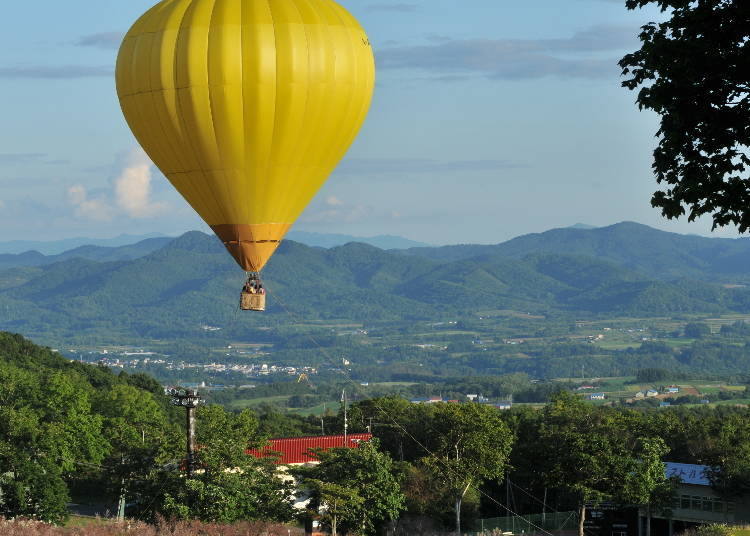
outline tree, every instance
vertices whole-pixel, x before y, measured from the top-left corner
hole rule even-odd
[[[89,385],[82,383],[77,375],[55,371],[43,374],[34,370],[35,364],[29,362],[27,371],[0,362],[0,516],[11,517],[22,516],[61,523],[67,516],[68,491],[64,478],[85,466],[99,463],[105,455],[108,445],[101,432],[102,417],[92,413],[88,398]],[[28,359],[34,352],[33,348],[20,356]],[[4,361],[7,356],[0,354]]]
[[[636,371],[636,381],[642,383],[652,383],[664,381],[674,376],[675,373],[666,369],[658,368],[644,368]]]
[[[452,490],[446,488],[441,475],[421,463],[413,464],[406,462],[400,462],[402,487],[406,500],[406,519],[402,518],[398,523],[405,533],[425,533],[438,532],[440,527],[454,526],[455,520],[455,496]],[[463,497],[461,507],[462,525],[466,525],[468,520],[475,520],[479,514],[481,496],[478,488],[471,487]]]
[[[134,486],[134,498],[138,504],[139,515],[148,519],[160,514],[168,518],[189,519],[229,523],[240,520],[263,520],[286,521],[292,520],[291,487],[277,476],[275,465],[269,460],[259,460],[246,453],[247,449],[262,446],[263,438],[257,434],[258,424],[257,417],[247,410],[237,414],[230,413],[217,406],[200,407],[197,414],[197,470],[189,480],[173,466],[154,464],[148,473]]]
[[[325,508],[322,513],[317,512],[323,522],[329,525],[331,529],[331,536],[338,536],[338,530],[339,520],[343,519],[347,520],[351,523],[356,521],[356,517],[357,513],[362,511],[364,500],[359,494],[356,489],[314,479],[308,479],[306,483],[316,500],[316,504],[323,505]]]
[[[29,408],[13,409],[0,406],[0,517],[28,517],[50,522],[61,522],[67,518],[68,491],[62,476],[60,465],[42,446],[43,432],[37,417]]]
[[[433,409],[432,405],[424,405],[412,404],[402,397],[396,396],[387,397],[364,400],[352,406],[349,413],[349,418],[355,429],[366,430],[368,426],[372,425],[372,433],[380,440],[380,446],[396,460],[401,461],[416,461],[425,455],[423,447],[412,438],[426,437],[430,434],[429,427],[432,420]]]
[[[750,424],[747,413],[743,414],[730,414],[721,419],[713,419],[707,446],[707,460],[710,467],[709,474],[714,489],[721,495],[727,498],[733,498],[746,493],[750,490]]]
[[[651,515],[655,508],[663,508],[671,505],[676,483],[666,478],[665,465],[661,459],[669,450],[662,438],[640,438],[638,442],[638,449],[635,454],[633,470],[629,472],[623,485],[623,498],[634,504],[646,505],[647,523],[645,536],[651,536]]]
[[[576,498],[580,514],[578,532],[580,536],[584,536],[584,525],[588,505],[611,501],[623,504],[645,501],[660,481],[658,468],[664,449],[662,440],[637,436],[641,424],[635,415],[606,408],[598,408],[587,404],[571,393],[561,391],[544,410],[540,430],[540,442],[547,447],[547,456],[540,460],[540,468],[548,485],[565,490]]]
[[[622,85],[631,90],[639,89],[637,99],[638,107],[653,110],[661,116],[658,145],[654,152],[653,168],[658,183],[666,185],[666,190],[653,193],[652,205],[661,209],[663,215],[670,219],[683,216],[688,208],[690,221],[707,214],[712,215],[714,228],[735,223],[742,233],[750,228],[750,182],[748,175],[750,139],[750,79],[747,74],[750,47],[747,40],[750,35],[750,12],[746,0],[627,0],[626,7],[631,10],[655,3],[664,11],[671,10],[669,19],[660,23],[650,23],[642,27],[640,50],[623,57],[619,64],[628,78]]]
[[[329,510],[329,521],[334,520],[338,527],[347,531],[352,530],[364,536],[376,535],[378,526],[395,519],[404,508],[405,499],[396,476],[391,458],[378,450],[379,442],[375,439],[362,443],[358,448],[337,448],[315,454],[320,461],[317,466],[299,472],[303,484],[310,487],[313,503],[325,504],[327,509],[335,508],[335,518],[331,519]],[[351,490],[348,500],[345,490]],[[330,501],[334,501],[336,505],[331,505]]]
[[[132,482],[153,464],[165,461],[182,449],[176,440],[179,436],[175,427],[168,424],[166,415],[152,393],[125,384],[114,385],[110,390],[99,394],[96,405],[104,420],[103,432],[111,447],[105,466],[109,468],[106,474],[108,487],[124,502]]]
[[[684,331],[685,337],[692,338],[702,338],[706,336],[711,335],[711,331],[710,326],[704,323],[698,322],[692,322],[685,325]]]
[[[102,434],[102,416],[92,413],[88,393],[79,389],[70,376],[59,371],[45,378],[41,408],[42,416],[41,420],[45,430],[45,440],[51,453],[56,456],[63,472],[71,473],[79,469],[75,462],[100,463],[104,457],[109,446]]]
[[[432,417],[430,436],[425,438],[433,455],[423,458],[422,462],[432,473],[450,492],[454,500],[454,507],[456,534],[461,534],[461,507],[463,499],[470,488],[479,486],[484,480],[500,478],[504,473],[513,440],[512,435],[497,409],[489,406],[471,403],[465,404],[449,404],[437,404]]]

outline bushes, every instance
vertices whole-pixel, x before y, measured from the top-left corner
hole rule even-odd
[[[229,525],[225,525],[195,521],[187,522],[168,522],[161,519],[155,526],[139,522],[116,523],[112,522],[93,523],[84,527],[63,528],[41,522],[30,520],[5,520],[0,518],[0,534],[7,536],[187,536],[286,536],[290,534],[297,536],[304,534],[302,530],[281,525],[262,522],[241,522]]]
[[[697,527],[689,529],[682,533],[680,536],[733,536],[734,532],[733,528],[725,524],[710,524],[706,525],[701,525]]]

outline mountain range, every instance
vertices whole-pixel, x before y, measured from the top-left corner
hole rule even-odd
[[[534,253],[549,253],[582,256],[605,260],[638,272],[647,277],[660,280],[670,280],[682,278],[693,278],[706,281],[733,283],[750,281],[750,239],[712,238],[659,231],[648,226],[632,222],[623,222],[612,226],[596,228],[581,228],[577,226],[521,236],[497,245],[460,245],[426,248],[410,248],[405,253],[445,261],[456,261],[491,255],[519,259]]]
[[[66,252],[49,264],[17,266],[0,271],[0,330],[16,331],[43,341],[137,341],[143,338],[177,340],[200,336],[202,325],[220,326],[232,333],[303,319],[348,319],[359,322],[400,321],[453,317],[490,309],[510,309],[544,314],[569,313],[580,315],[622,314],[649,315],[750,311],[750,292],[743,287],[749,280],[750,240],[715,239],[673,234],[628,222],[604,228],[588,229],[560,229],[524,236],[494,246],[468,245],[387,251],[358,242],[324,250],[285,240],[264,273],[269,303],[267,314],[242,314],[237,311],[238,292],[244,276],[216,238],[196,231],[160,244],[152,242],[131,246],[130,257],[113,260],[113,251],[92,260]]]
[[[429,244],[419,242],[398,236],[390,235],[380,235],[368,237],[361,237],[350,235],[331,233],[318,233],[292,230],[288,234],[286,238],[307,245],[315,247],[331,248],[353,242],[359,242],[368,244],[383,249],[403,249],[419,247],[429,247]]]
[[[104,246],[92,244],[79,246],[61,253],[49,255],[45,255],[36,250],[31,250],[16,254],[8,253],[0,254],[0,270],[18,267],[28,267],[48,265],[75,258],[104,262],[110,261],[133,260],[144,256],[163,247],[175,238],[169,237],[155,237],[141,240],[136,242],[118,246]]]
[[[40,241],[18,240],[0,242],[0,254],[18,254],[33,251],[39,252],[44,255],[55,255],[84,246],[98,246],[112,248],[130,245],[147,239],[164,237],[166,236],[159,233],[149,233],[151,234],[138,235],[123,234],[113,238],[105,238],[101,239],[95,238],[78,237],[48,241]]]
[[[159,249],[175,238],[164,236],[150,236],[123,235],[110,239],[97,239],[75,238],[58,241],[41,242],[23,241],[0,242],[0,270],[26,266],[42,266],[73,258],[79,258],[97,261],[108,261],[131,260],[144,256]],[[382,249],[403,249],[430,246],[428,244],[392,235],[381,235],[369,237],[357,237],[352,235],[315,233],[300,231],[292,231],[288,234],[287,239],[315,247],[331,248],[353,242],[366,243]]]

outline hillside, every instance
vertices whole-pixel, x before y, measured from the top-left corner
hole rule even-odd
[[[58,263],[65,260],[77,258],[98,261],[102,262],[137,259],[161,248],[174,239],[169,237],[155,237],[139,241],[135,243],[113,247],[93,245],[83,245],[56,255],[46,255],[34,250],[16,254],[0,254],[0,270],[19,267],[35,267]]]
[[[302,243],[310,246],[328,248],[344,245],[351,242],[359,242],[368,244],[383,249],[405,249],[419,247],[427,247],[430,245],[398,236],[388,235],[380,235],[368,237],[359,237],[350,235],[331,233],[318,233],[292,230],[288,234],[286,238],[290,240]]]
[[[497,245],[461,245],[432,248],[409,248],[405,253],[443,261],[454,261],[468,259],[479,256],[493,255],[517,259],[536,253],[551,253],[584,256],[612,262],[618,265],[641,273],[651,279],[668,280],[687,278],[726,283],[750,282],[750,240],[742,239],[709,238],[665,232],[632,222],[624,222],[612,226],[588,229],[575,228],[555,229],[540,233],[524,235]]]
[[[162,441],[166,430],[177,429],[169,423],[179,422],[179,413],[171,408],[160,384],[145,374],[114,374],[110,369],[68,361],[47,348],[40,347],[17,335],[0,332],[0,466],[4,469],[0,484],[0,517],[31,517],[60,522],[67,517],[67,504],[71,502],[70,493],[82,479],[91,478],[92,467],[110,467],[123,461],[121,447],[123,438],[132,436],[141,443]],[[147,413],[148,431],[145,424],[139,429],[131,425],[132,417],[142,408]],[[97,490],[99,500],[112,499],[111,488],[100,484]]]
[[[123,235],[114,239],[102,240],[80,238],[64,240],[57,242],[40,242],[18,241],[0,243],[0,271],[12,268],[44,266],[75,258],[87,259],[101,262],[137,259],[161,248],[175,238],[160,236],[137,240],[139,236]],[[300,231],[291,231],[286,239],[314,247],[330,248],[344,245],[353,242],[365,243],[383,249],[404,249],[429,246],[427,244],[392,235],[381,235],[369,237],[356,237],[351,235],[315,233]]]
[[[22,241],[0,242],[0,271],[12,268],[43,266],[74,258],[78,258],[103,262],[125,260],[133,260],[146,255],[163,247],[174,239],[173,237],[157,236],[145,238],[129,235],[122,235],[119,237],[105,240],[80,238],[62,240],[55,242],[42,242]],[[430,246],[427,244],[392,235],[381,235],[369,237],[357,237],[352,235],[316,233],[300,231],[291,231],[286,239],[314,247],[330,248],[344,245],[353,242],[365,243],[383,249],[403,249]]]
[[[90,245],[113,248],[130,245],[152,238],[170,238],[158,233],[151,233],[144,235],[137,235],[123,234],[113,238],[100,238],[80,237],[46,241],[15,240],[0,242],[0,254],[18,254],[30,251],[37,251],[44,255],[57,255],[66,251],[84,246],[90,246]]]
[[[327,250],[284,241],[265,272],[270,307],[265,315],[239,314],[236,300],[244,277],[217,239],[199,232],[191,232],[138,259],[100,262],[75,257],[44,266],[0,271],[0,329],[19,332],[43,341],[94,342],[102,338],[133,342],[145,337],[170,340],[199,337],[202,324],[221,326],[234,332],[286,322],[291,318],[351,320],[361,322],[399,321],[473,314],[482,309],[510,309],[541,313],[568,311],[586,315],[608,313],[643,315],[698,312],[750,311],[750,292],[682,278],[666,282],[610,261],[577,255],[540,253],[512,256],[496,250],[464,260],[448,261],[382,250],[365,244],[353,243]]]

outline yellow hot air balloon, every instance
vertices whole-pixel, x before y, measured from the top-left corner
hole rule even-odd
[[[220,238],[241,267],[247,272],[260,272],[296,219],[332,172],[356,137],[370,107],[375,77],[374,61],[369,39],[354,17],[333,0],[163,0],[141,16],[127,33],[119,51],[116,72],[117,90],[124,116],[141,146],[173,185]]]

